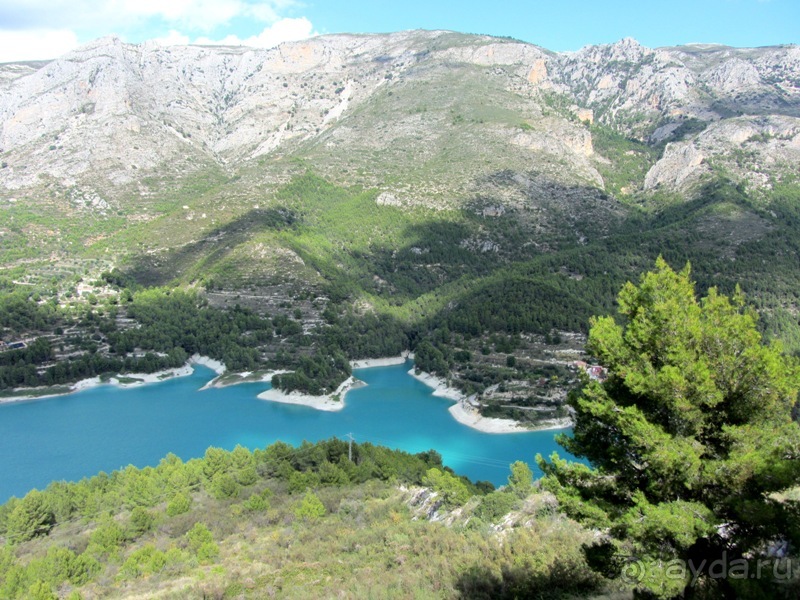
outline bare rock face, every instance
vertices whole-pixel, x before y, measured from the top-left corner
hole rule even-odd
[[[800,164],[800,118],[772,115],[755,117],[740,117],[722,120],[711,124],[708,128],[691,140],[669,144],[666,148],[663,158],[650,169],[645,180],[645,189],[664,187],[671,189],[684,189],[699,181],[702,176],[710,171],[712,162],[724,167],[726,171],[735,175],[738,180],[745,182],[752,188],[768,188],[772,178],[781,174],[794,172]]]
[[[233,173],[256,160],[271,164],[299,156],[333,179],[360,171],[358,182],[387,190],[378,201],[390,205],[447,205],[487,174],[509,168],[521,173],[533,169],[560,184],[606,187],[601,171],[608,162],[596,149],[589,125],[600,124],[649,143],[666,145],[662,157],[648,172],[643,188],[686,189],[718,162],[756,186],[765,186],[788,167],[797,169],[800,108],[800,50],[795,46],[756,49],[698,46],[649,50],[631,39],[560,55],[517,41],[440,31],[414,31],[385,35],[339,35],[319,37],[266,50],[237,47],[161,47],[151,43],[131,45],[105,37],[51,62],[0,65],[0,194],[51,182],[113,205],[122,187],[133,185],[148,176],[178,179],[210,167]]]
[[[629,38],[615,44],[587,47],[575,53],[560,55],[553,59],[550,71],[558,75],[554,78],[560,90],[575,97],[579,104],[591,108],[602,108],[601,121],[609,123],[624,121],[631,115],[638,114],[653,119],[671,110],[691,104],[695,82],[694,74],[676,62],[668,51],[648,49]]]
[[[644,185],[646,189],[653,189],[661,187],[672,188],[680,188],[695,183],[708,170],[703,168],[705,157],[701,151],[691,143],[675,143],[668,146],[662,159],[647,172]]]

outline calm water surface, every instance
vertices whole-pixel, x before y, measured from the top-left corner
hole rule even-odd
[[[293,444],[353,434],[356,441],[375,443],[416,453],[433,448],[442,454],[445,464],[475,480],[488,480],[500,485],[506,482],[509,463],[521,459],[532,465],[536,452],[548,455],[554,450],[564,451],[554,442],[554,431],[507,434],[484,434],[457,423],[449,414],[450,401],[432,396],[432,390],[406,374],[411,364],[355,370],[354,374],[369,385],[349,392],[344,411],[328,412],[259,400],[256,395],[270,386],[264,382],[198,391],[215,373],[199,365],[191,376],[125,389],[103,386],[66,396],[0,406],[0,503],[36,487],[41,489],[54,480],[73,480],[133,464],[140,467],[155,464],[170,451],[185,459],[202,456],[209,445],[232,449],[239,443],[254,450],[280,440]]]

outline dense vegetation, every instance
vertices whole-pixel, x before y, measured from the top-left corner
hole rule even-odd
[[[148,289],[132,292],[126,289],[121,304],[112,305],[107,313],[97,311],[90,305],[84,313],[77,316],[50,306],[46,313],[50,323],[73,329],[75,333],[63,338],[82,350],[55,362],[56,350],[48,338],[40,337],[23,349],[0,353],[0,389],[18,386],[49,386],[72,382],[97,375],[136,372],[148,373],[183,365],[191,354],[199,353],[221,360],[233,370],[251,369],[261,362],[261,356],[256,347],[271,340],[276,329],[283,335],[296,335],[301,329],[299,324],[284,318],[268,319],[239,308],[225,311],[212,308],[194,291]],[[116,320],[121,311],[135,322],[135,327],[120,328]],[[6,303],[16,307],[17,292],[6,297]],[[32,298],[25,298],[24,307],[40,307]],[[27,311],[41,318],[40,308]],[[106,343],[105,351],[99,351],[99,341]],[[15,314],[22,314],[22,309],[15,309]]]
[[[592,465],[569,463],[554,455],[549,462],[538,456],[545,488],[554,492],[565,512],[605,534],[586,551],[595,569],[608,575],[624,575],[649,596],[669,598],[695,593],[705,597],[757,598],[797,596],[798,580],[791,563],[800,538],[797,526],[800,503],[787,495],[800,484],[797,450],[800,446],[800,428],[793,416],[800,388],[800,366],[777,345],[765,346],[756,327],[756,316],[738,292],[731,300],[713,288],[698,301],[687,268],[677,274],[661,259],[655,271],[643,275],[638,286],[628,283],[619,294],[620,325],[611,316],[593,320],[588,348],[610,369],[606,383],[591,382],[571,401],[577,417],[573,437],[561,436],[560,442],[570,453],[587,458]]]
[[[344,354],[338,349],[323,350],[311,357],[303,357],[294,372],[272,376],[272,386],[287,391],[300,391],[313,395],[322,395],[329,394],[336,390],[345,378],[350,377],[351,371],[350,363]]]
[[[628,203],[623,211],[595,189],[563,189],[578,198],[568,226],[544,228],[527,208],[513,207],[486,217],[492,199],[477,199],[462,209],[436,212],[376,205],[374,192],[338,187],[307,171],[277,191],[270,207],[253,210],[211,231],[202,240],[161,256],[156,269],[142,258],[104,276],[105,283],[120,291],[119,305],[105,308],[92,297],[86,315],[65,314],[41,286],[24,292],[12,285],[0,285],[0,326],[9,340],[21,333],[48,334],[77,325],[82,337],[66,358],[56,352],[61,368],[19,353],[0,367],[0,387],[51,385],[109,372],[151,371],[176,364],[183,354],[201,353],[223,361],[233,371],[263,368],[300,369],[297,376],[279,378],[279,385],[308,392],[334,388],[349,375],[335,364],[339,352],[349,359],[391,355],[422,345],[424,366],[442,373],[456,365],[455,354],[467,351],[470,341],[497,333],[550,335],[555,331],[587,331],[590,316],[612,311],[615,291],[661,254],[673,264],[692,260],[698,282],[730,294],[740,281],[762,315],[760,326],[768,337],[781,339],[790,353],[800,349],[798,249],[798,186],[780,184],[757,198],[720,176],[710,181],[688,202],[654,197],[639,205]],[[256,241],[292,249],[303,261],[303,278],[313,271],[322,277],[286,295],[287,306],[306,294],[318,295],[323,326],[302,334],[301,319],[291,317],[291,310],[270,314],[236,306],[224,311],[209,307],[201,294],[169,288],[139,289],[141,282],[199,282],[214,290],[243,284],[226,274],[240,272],[244,264],[229,262],[234,249]],[[631,143],[608,131],[597,138],[605,155],[631,156]],[[501,172],[488,177],[498,190],[517,191],[516,174]],[[137,327],[117,327],[116,315],[133,319]],[[548,206],[557,216],[564,207]],[[52,342],[55,347],[64,343],[63,337]]]
[[[347,443],[335,439],[294,448],[280,443],[252,452],[239,447],[230,452],[210,447],[203,458],[184,462],[170,454],[155,468],[127,469],[73,483],[58,482],[0,506],[0,536],[6,541],[0,552],[0,595],[5,598],[63,598],[144,596],[244,598],[331,596],[357,598],[403,596],[491,598],[537,597],[554,598],[600,590],[607,584],[588,569],[580,551],[580,541],[589,539],[587,532],[555,513],[544,497],[530,495],[533,491],[530,469],[522,463],[512,465],[508,485],[501,492],[457,477],[444,467],[435,451],[414,455],[365,444],[353,444],[351,462]],[[503,520],[512,511],[529,526],[509,529],[500,539],[488,525]],[[435,513],[448,519],[450,526],[427,520]]]

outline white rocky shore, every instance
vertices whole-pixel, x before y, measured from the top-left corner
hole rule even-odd
[[[444,379],[412,368],[408,373],[417,380],[434,389],[433,395],[456,401],[449,409],[450,414],[460,423],[467,426],[485,433],[518,433],[542,430],[559,429],[570,427],[572,423],[570,419],[562,419],[549,421],[537,427],[526,427],[512,419],[491,418],[482,416],[476,406],[459,390],[448,385]]]
[[[193,365],[201,365],[209,368],[216,372],[218,376],[224,373],[227,368],[219,361],[197,354],[192,356],[186,364],[181,367],[164,370],[152,373],[134,373],[118,374],[104,381],[99,376],[81,380],[68,386],[67,392],[48,393],[48,388],[32,388],[28,394],[6,398],[0,398],[0,404],[7,403],[42,399],[60,396],[89,389],[103,385],[110,385],[124,388],[156,383],[169,379],[191,375],[194,370]]]
[[[277,389],[272,389],[264,391],[257,396],[259,399],[288,404],[302,405],[319,410],[326,411],[337,411],[342,410],[345,406],[344,398],[349,390],[366,385],[352,376],[346,380],[331,394],[317,396],[313,395],[303,394],[299,392],[287,392]]]
[[[435,390],[432,395],[456,401],[449,409],[450,414],[460,423],[467,426],[485,433],[510,433],[527,432],[531,430],[510,419],[491,418],[482,416],[465,395],[458,389],[448,386],[444,379],[412,368],[408,374]]]
[[[331,394],[317,396],[293,392],[288,393],[277,389],[270,389],[258,395],[259,399],[289,404],[301,405],[325,411],[339,411],[345,407],[345,397],[349,390],[365,386],[365,383],[352,376],[346,380]],[[400,356],[355,360],[350,363],[352,369],[358,369],[400,365],[414,355],[404,351]],[[285,371],[275,373],[281,373]]]
[[[226,372],[226,367],[222,362],[208,357],[195,354],[182,367],[170,369],[148,374],[123,374],[112,377],[104,383],[97,377],[80,381],[72,386],[72,391],[77,391],[104,384],[122,387],[131,387],[160,382],[172,378],[188,376],[194,372],[193,365],[202,365],[212,370],[219,376]]]
[[[351,361],[351,368],[355,369],[402,365],[409,359],[414,357],[410,353],[404,352],[401,356],[370,359],[363,359]]]

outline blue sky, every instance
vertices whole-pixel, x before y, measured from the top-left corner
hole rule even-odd
[[[346,32],[385,32],[409,29],[443,29],[513,37],[559,51],[576,50],[587,44],[607,43],[630,36],[651,47],[699,42],[744,46],[800,43],[800,0],[675,0],[658,2],[653,0],[531,0],[458,1],[412,0],[380,3],[371,0],[0,0],[0,61],[53,58],[91,39],[113,34],[135,44],[153,38],[165,44],[188,43],[225,43],[266,47],[319,34]]]

